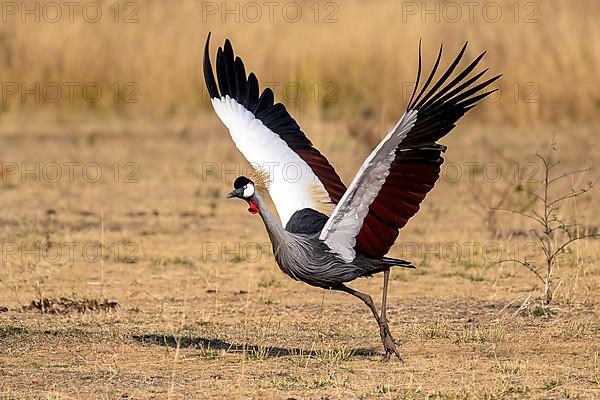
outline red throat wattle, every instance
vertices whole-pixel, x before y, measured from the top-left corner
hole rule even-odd
[[[249,200],[248,203],[250,207],[249,206],[248,211],[252,214],[257,214],[259,211],[258,207],[255,201],[251,200]]]

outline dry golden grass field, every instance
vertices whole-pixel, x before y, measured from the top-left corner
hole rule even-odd
[[[563,281],[550,307],[541,305],[542,288],[531,273],[516,265],[494,265],[502,254],[528,253],[533,238],[517,234],[525,227],[521,220],[500,218],[500,239],[488,232],[471,197],[483,187],[490,203],[505,183],[486,182],[482,172],[456,182],[450,169],[427,200],[423,208],[403,232],[393,253],[415,261],[417,270],[393,270],[390,298],[391,327],[400,341],[406,363],[380,364],[380,343],[375,324],[364,305],[349,296],[308,287],[284,277],[273,261],[267,237],[259,218],[249,215],[241,202],[223,199],[232,181],[202,174],[202,160],[240,160],[229,143],[217,144],[225,133],[213,122],[206,131],[152,133],[129,131],[122,135],[102,131],[2,137],[2,158],[40,164],[40,173],[31,173],[24,184],[10,175],[2,185],[3,206],[0,213],[3,254],[0,305],[9,309],[1,314],[0,388],[4,398],[197,398],[354,399],[439,397],[444,398],[596,398],[600,396],[599,241],[584,240],[562,258],[556,275]],[[499,154],[510,148],[515,159],[531,161],[532,146],[548,132],[494,129],[469,124],[447,140],[449,165],[488,162],[482,154]],[[572,129],[560,150],[566,166],[598,162],[593,152],[600,142],[590,129]],[[369,148],[349,137],[341,148],[324,147],[331,159],[341,161],[349,151],[358,157],[345,163],[342,171],[347,180]],[[48,183],[51,163],[73,163],[73,182]],[[592,199],[576,204],[586,224],[597,226],[600,214]],[[381,277],[358,280],[355,286],[376,295],[381,287]],[[327,125],[320,127],[323,136],[334,135],[342,127]],[[104,243],[104,258],[99,257],[99,243]],[[96,171],[103,171],[102,179],[95,184]],[[511,166],[500,161],[504,172]],[[529,306],[518,310],[528,298]]]
[[[419,3],[383,1],[295,2],[304,12],[296,24],[276,14],[271,24],[266,7],[258,22],[219,15],[222,2],[120,2],[117,14],[112,2],[99,2],[104,17],[95,24],[82,18],[80,2],[70,23],[66,7],[58,22],[44,21],[55,14],[40,14],[40,21],[22,20],[21,7],[44,7],[48,2],[5,3],[0,28],[0,74],[3,98],[0,104],[0,399],[513,399],[600,399],[600,238],[576,241],[557,259],[554,301],[545,305],[543,284],[521,264],[498,262],[512,257],[537,262],[544,258],[526,217],[489,208],[527,209],[531,204],[525,192],[541,188],[543,175],[536,152],[561,161],[557,173],[593,168],[562,181],[555,194],[599,179],[600,48],[599,3],[592,1],[557,2],[477,2],[472,22],[463,3],[427,2],[435,12],[423,20]],[[277,269],[261,219],[248,213],[244,202],[225,199],[234,179],[248,169],[224,128],[210,110],[200,72],[202,47],[208,30],[213,32],[213,51],[226,36],[262,82],[299,85],[303,95],[297,100],[275,89],[317,147],[330,159],[346,183],[406,107],[406,86],[414,80],[418,42],[421,37],[428,67],[440,41],[448,47],[446,62],[465,40],[470,40],[470,57],[486,49],[485,65],[503,76],[498,97],[483,102],[442,142],[448,146],[441,178],[416,215],[402,231],[391,255],[413,261],[416,270],[392,270],[388,316],[405,361],[382,364],[379,332],[367,308],[354,297],[293,282]],[[563,203],[559,213],[583,232],[598,233],[600,222],[597,187]],[[94,82],[104,93],[96,103],[75,90],[73,100],[65,93],[68,81],[81,87]],[[380,300],[382,276],[354,281],[354,287]],[[484,6],[501,8],[503,17],[497,23],[479,13]],[[462,17],[454,19],[449,3],[461,6]],[[51,102],[57,84],[65,91]]]

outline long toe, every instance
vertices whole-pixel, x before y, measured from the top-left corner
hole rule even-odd
[[[402,357],[400,353],[397,349],[398,348],[394,348],[394,353],[398,359],[401,363],[404,363],[404,359]]]
[[[382,360],[382,361],[387,362],[391,359],[392,355],[394,355],[402,362],[404,361],[401,356],[399,351],[398,350],[396,345],[392,339],[391,336],[387,336],[383,343],[385,351],[385,354]]]
[[[385,354],[382,359],[383,362],[388,362],[391,358],[393,354],[402,362],[404,361],[401,356],[398,350],[395,342],[389,331],[386,327],[381,327],[382,342],[385,352]]]
[[[385,352],[385,354],[382,359],[382,362],[389,362],[393,354],[402,362],[404,362],[396,346],[395,340],[391,334],[388,324],[384,321],[380,325],[380,334],[382,342]]]
[[[390,361],[392,353],[386,350],[385,355],[382,357],[381,362],[386,363]]]

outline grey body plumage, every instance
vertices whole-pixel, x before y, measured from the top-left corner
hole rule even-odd
[[[330,289],[338,288],[342,284],[352,281],[360,277],[370,276],[387,269],[391,266],[380,259],[372,259],[359,254],[351,263],[346,262],[328,247],[319,237],[324,220],[318,216],[319,213],[313,210],[302,210],[290,219],[285,229],[280,224],[269,212],[260,195],[256,193],[255,197],[260,215],[264,223],[272,245],[274,255],[278,265],[282,271],[293,279],[321,288]],[[413,267],[407,261],[395,265],[406,267]]]

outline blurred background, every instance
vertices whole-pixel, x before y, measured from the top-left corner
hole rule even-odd
[[[78,2],[74,5],[42,1],[4,2],[0,32],[0,76],[3,83],[1,113],[3,131],[37,125],[64,126],[72,123],[105,125],[112,122],[192,125],[210,111],[201,73],[202,49],[208,32],[213,31],[213,50],[229,37],[251,71],[255,71],[261,82],[272,83],[276,94],[299,116],[334,120],[360,118],[388,123],[398,119],[415,79],[418,45],[422,39],[425,66],[429,66],[443,42],[448,60],[468,40],[470,57],[487,50],[485,61],[493,73],[505,74],[498,85],[500,93],[472,114],[469,120],[511,125],[580,124],[597,122],[600,103],[599,85],[595,84],[600,70],[600,27],[592,22],[599,9],[594,0],[581,0],[568,4],[553,0],[542,3],[531,1],[428,2],[351,0],[340,2],[302,0],[276,3],[181,0],[175,4],[152,0],[136,2]]]
[[[475,1],[323,0],[266,1],[138,0],[60,1],[28,0],[0,2],[0,398],[17,398],[411,398],[504,398],[508,397],[597,398],[600,379],[600,269],[600,242],[592,236],[574,243],[556,262],[553,305],[544,304],[544,282],[523,264],[498,262],[513,258],[543,265],[544,253],[531,229],[539,226],[518,213],[538,211],[534,193],[544,193],[544,164],[536,154],[560,163],[553,173],[570,174],[551,190],[553,197],[584,187],[585,194],[567,198],[555,214],[572,223],[557,240],[574,234],[599,235],[600,209],[596,203],[600,139],[600,2],[593,0],[479,0]],[[277,269],[261,219],[248,214],[242,202],[224,199],[236,177],[249,171],[212,109],[202,77],[203,48],[209,31],[212,35],[211,57],[228,37],[245,64],[291,113],[348,184],[368,154],[404,112],[415,82],[421,41],[424,72],[429,72],[443,43],[442,70],[447,67],[467,40],[466,63],[486,51],[481,67],[490,69],[486,76],[502,74],[495,93],[466,115],[442,143],[448,146],[439,182],[401,234],[390,255],[413,261],[416,271],[392,271],[389,317],[409,364],[378,365],[379,340],[369,315],[355,299],[292,282]],[[374,294],[382,288],[380,277],[353,282],[358,290]]]

